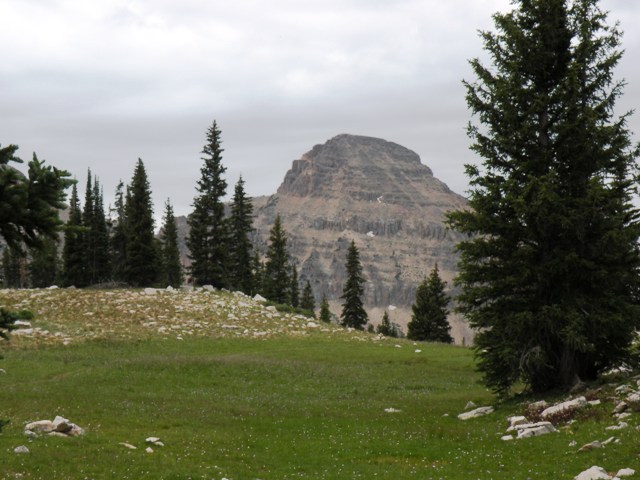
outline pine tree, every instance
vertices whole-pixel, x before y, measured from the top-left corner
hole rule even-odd
[[[354,240],[352,241],[348,251],[346,263],[347,280],[341,298],[344,302],[342,306],[341,320],[341,324],[346,327],[350,327],[362,330],[367,322],[368,317],[363,305],[363,300],[365,279],[362,273],[362,267],[359,256],[359,252]]]
[[[477,59],[471,62],[477,81],[467,84],[467,102],[481,124],[468,127],[474,150],[482,159],[482,167],[467,165],[471,186],[469,208],[450,215],[450,226],[469,236],[459,246],[461,257],[458,283],[461,287],[460,310],[479,332],[475,341],[479,366],[488,387],[505,394],[514,383],[522,381],[535,392],[570,386],[578,379],[589,380],[626,358],[640,312],[637,297],[639,286],[638,214],[630,201],[636,190],[633,172],[638,151],[631,143],[625,117],[616,118],[614,108],[624,83],[613,80],[613,70],[621,57],[619,30],[606,24],[607,14],[598,8],[598,0],[517,0],[512,11],[494,16],[496,31],[481,34],[493,65],[487,68]]]
[[[25,276],[23,272],[23,268],[25,263],[25,257],[24,252],[16,248],[6,246],[3,251],[2,265],[3,269],[3,284],[4,288],[25,288]]]
[[[82,224],[83,228],[82,237],[83,246],[82,247],[85,263],[83,285],[91,285],[96,283],[95,266],[95,228],[94,221],[95,205],[93,195],[94,191],[93,188],[91,170],[88,170],[85,192],[84,204],[84,208],[82,212]]]
[[[286,235],[282,226],[280,216],[277,214],[270,233],[270,243],[267,251],[264,272],[264,292],[267,299],[280,304],[288,304],[290,300],[290,288],[289,265],[286,239]]]
[[[231,212],[229,224],[230,232],[229,257],[229,270],[231,285],[232,288],[243,292],[250,295],[255,290],[253,268],[253,247],[249,236],[253,229],[253,206],[250,198],[246,196],[244,188],[244,181],[241,176],[236,185],[231,205]]]
[[[47,238],[42,241],[41,247],[31,249],[30,256],[31,257],[27,265],[27,269],[29,278],[29,283],[32,288],[44,288],[54,285],[58,276],[59,265],[58,254],[58,244],[57,239]]]
[[[327,323],[331,323],[331,314],[328,300],[327,299],[326,295],[323,295],[321,302],[320,308],[319,319],[323,322]]]
[[[138,159],[128,191],[125,209],[127,232],[127,262],[125,270],[125,277],[128,283],[134,286],[149,286],[158,280],[158,261],[154,233],[154,224],[151,192],[145,168],[142,160]]]
[[[440,278],[437,263],[432,270],[428,279],[426,277],[417,290],[415,302],[412,306],[412,314],[411,319],[407,326],[408,330],[407,337],[412,340],[450,343],[454,342],[449,332],[450,332],[450,326],[447,319],[448,313],[449,296],[445,293],[446,283]]]
[[[64,229],[63,266],[63,284],[66,286],[75,286],[80,287],[85,286],[85,274],[86,260],[84,250],[82,219],[82,212],[80,206],[76,184],[73,184],[69,208],[69,216]]]
[[[229,253],[229,232],[228,223],[225,217],[223,198],[226,193],[227,182],[222,177],[226,170],[222,163],[222,152],[220,136],[221,132],[215,120],[207,132],[207,142],[202,150],[204,164],[201,169],[201,177],[197,184],[197,190],[199,194],[194,200],[193,205],[194,209],[188,220],[190,230],[187,242],[192,262],[190,270],[191,276],[194,282],[199,285],[209,284],[217,288],[227,287],[229,282],[227,261]]]
[[[314,312],[315,310],[315,301],[312,288],[310,282],[307,280],[305,284],[300,302],[300,308],[307,311]]]
[[[162,257],[162,279],[163,285],[169,285],[178,289],[182,284],[182,268],[178,245],[178,232],[173,209],[169,200],[167,200],[165,205],[164,222],[160,237]]]
[[[55,237],[63,224],[59,219],[58,212],[64,208],[65,190],[74,183],[69,177],[69,173],[50,166],[45,166],[44,161],[40,161],[34,152],[33,158],[28,165],[28,172],[26,176],[13,167],[11,163],[23,163],[15,154],[18,148],[15,144],[0,149],[0,219],[0,235],[10,247],[20,249],[25,245],[29,247],[37,246],[44,237]]]
[[[114,207],[112,213],[113,217],[111,234],[110,239],[111,265],[112,269],[112,278],[118,282],[126,282],[127,250],[127,224],[126,220],[124,184],[120,181],[116,189]]]
[[[104,196],[98,179],[94,177],[93,190],[93,200],[94,206],[92,231],[93,229],[94,253],[93,252],[95,282],[100,283],[107,282],[111,277],[111,266],[109,252],[110,245],[108,228],[104,205]]]
[[[391,322],[387,311],[385,309],[381,323],[378,326],[376,332],[385,336],[392,337],[398,337],[398,333],[395,327]]]
[[[290,301],[290,305],[296,308],[299,306],[300,300],[299,284],[298,275],[297,269],[295,265],[291,265],[290,283],[289,292]]]

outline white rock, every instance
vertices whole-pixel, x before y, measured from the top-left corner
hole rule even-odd
[[[274,306],[268,306],[267,305],[266,310],[272,312],[277,312],[277,308]]]
[[[54,431],[62,433],[66,433],[70,431],[72,428],[73,424],[70,423],[69,420],[64,418],[60,416],[56,416],[53,421],[53,427]]]
[[[367,232],[366,236],[370,238],[374,238],[375,236],[374,232],[372,231],[368,231],[370,232]]]
[[[627,396],[626,401],[628,403],[640,403],[640,393],[635,392]]]
[[[309,321],[306,326],[308,327],[306,328],[318,328],[319,326],[318,324],[312,321]]]
[[[32,326],[30,321],[22,320],[16,320],[14,323],[15,326],[30,327]]]
[[[468,401],[466,405],[465,406],[465,410],[469,410],[472,409],[477,408],[477,405],[472,401]]]
[[[6,374],[6,371],[4,369],[0,369],[0,374]]]
[[[470,411],[462,413],[458,415],[458,419],[462,420],[466,420],[482,416],[487,415],[493,412],[494,410],[492,406],[487,406],[485,407],[480,407]]]
[[[415,349],[414,353],[420,353],[423,351],[420,349]]]
[[[155,451],[150,447],[148,447],[144,450],[148,453],[152,453]]]
[[[77,425],[73,423],[71,423],[71,429],[67,432],[65,433],[69,436],[81,436],[85,434],[85,430]]]
[[[507,419],[509,423],[510,427],[514,427],[515,428],[516,426],[525,424],[529,423],[526,417],[524,416],[512,416]]]
[[[557,404],[547,408],[541,413],[541,418],[546,419],[551,417],[555,415],[585,407],[588,403],[585,397],[582,396],[575,399]]]
[[[621,430],[628,427],[628,423],[621,421],[618,425],[606,427],[605,430],[610,431],[614,431]]]
[[[266,301],[266,298],[265,298],[259,294],[256,294],[253,298],[253,300],[258,302],[262,302]]]
[[[514,440],[514,437],[511,435],[506,435],[501,437],[501,440],[505,441],[509,441]]]
[[[145,442],[150,443],[155,443],[160,441],[161,439],[158,437],[150,437],[146,438]]]
[[[602,468],[598,466],[594,466],[582,472],[573,479],[575,480],[610,480],[612,477]]]
[[[623,420],[632,416],[633,415],[629,412],[625,412],[621,413],[615,414],[613,415],[619,420]]]
[[[602,448],[603,444],[599,441],[595,441],[591,442],[582,446],[578,451],[582,452],[591,450],[596,449]]]
[[[573,447],[577,446],[577,441],[573,440],[569,443],[569,447]]]
[[[613,414],[618,414],[623,412],[628,409],[628,405],[626,402],[622,401],[621,400],[616,406],[613,411]]]
[[[628,385],[626,384],[618,386],[615,390],[615,393],[622,395],[633,391],[633,389]]]
[[[601,400],[597,399],[596,400],[590,401],[587,403],[591,406],[597,406],[601,404]]]
[[[13,331],[12,330],[12,335],[22,336],[22,335],[26,336],[33,335],[34,331],[34,329],[32,328],[29,328],[25,329],[17,329]]]
[[[393,305],[389,305],[388,308],[389,311],[394,311],[398,308],[397,307]]]
[[[391,408],[386,408],[384,411],[388,413],[397,413],[401,412],[401,410],[390,407]]]
[[[37,421],[29,423],[25,426],[25,430],[28,431],[37,432],[48,433],[54,430],[54,426],[52,421],[47,420],[40,420],[42,421]]]
[[[175,291],[175,288],[170,285],[166,287],[166,291],[173,292]]]
[[[157,290],[154,288],[145,288],[144,290],[144,294],[149,295],[153,295],[157,294]]]
[[[22,445],[20,446],[19,446],[14,449],[14,453],[19,454],[24,454],[29,453],[29,449],[26,446]]]
[[[602,445],[607,445],[615,441],[617,439],[614,437],[609,437],[608,439],[602,442]]]
[[[202,288],[203,290],[212,292],[216,290],[215,289],[212,285],[204,285]]]
[[[616,475],[616,477],[623,477],[632,476],[635,474],[635,470],[630,468],[625,468],[620,470],[619,470]]]
[[[128,443],[124,442],[121,442],[118,444],[132,450],[136,450],[137,448],[137,447]]]
[[[543,409],[547,408],[548,404],[545,400],[541,400],[541,401],[534,402],[530,404],[529,403],[529,408],[536,410],[539,409]]]
[[[533,437],[547,434],[552,433],[557,431],[553,425],[549,422],[539,422],[531,424],[523,424],[515,426],[517,432],[517,439],[529,438]]]
[[[56,285],[50,285],[52,286],[48,287],[48,290],[54,290],[60,288]]]

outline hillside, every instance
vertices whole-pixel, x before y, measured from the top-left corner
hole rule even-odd
[[[512,415],[540,416],[525,398],[498,403],[478,381],[470,349],[386,338],[315,322],[309,318],[282,313],[242,295],[208,290],[0,290],[0,302],[9,309],[31,309],[36,317],[2,345],[4,358],[0,363],[0,479],[60,480],[77,479],[160,479],[253,480],[375,478],[386,480],[411,479],[569,479],[596,464],[612,475],[588,478],[610,478],[624,468],[640,469],[636,438],[638,417],[633,399],[640,396],[635,380],[621,376],[585,391],[581,410],[551,416],[556,431],[542,436],[503,440]],[[80,427],[77,436],[41,431],[58,415]],[[463,421],[458,415],[477,406],[495,406],[483,416]],[[612,417],[611,410],[621,411],[624,398],[628,410]]]

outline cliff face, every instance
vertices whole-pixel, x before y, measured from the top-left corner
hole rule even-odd
[[[466,207],[466,200],[433,176],[431,170],[421,163],[417,154],[399,145],[376,138],[348,135],[339,135],[314,148],[293,162],[275,196],[254,198],[256,243],[263,248],[276,215],[280,214],[287,235],[290,252],[297,259],[301,281],[310,280],[318,301],[324,293],[330,299],[333,313],[339,314],[342,289],[345,278],[344,265],[348,246],[353,239],[359,248],[364,271],[367,280],[365,301],[372,323],[378,323],[385,308],[393,304],[390,314],[393,321],[406,326],[417,286],[437,262],[443,278],[451,284],[456,268],[457,258],[453,248],[460,239],[458,234],[447,229],[443,223],[445,212]],[[459,343],[472,337],[463,323],[452,317],[453,333]]]

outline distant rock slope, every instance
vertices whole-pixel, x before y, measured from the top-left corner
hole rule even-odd
[[[349,243],[354,239],[359,248],[367,282],[365,301],[372,323],[378,323],[385,308],[393,304],[390,312],[391,320],[406,326],[417,286],[437,261],[442,276],[450,285],[456,270],[457,259],[454,248],[461,237],[444,226],[444,216],[447,211],[463,208],[467,205],[465,198],[453,192],[442,182],[435,178],[430,170],[413,151],[394,143],[375,138],[342,134],[314,147],[292,164],[276,194],[254,199],[256,215],[256,243],[264,248],[276,214],[281,215],[292,255],[297,259],[301,281],[310,280],[318,300],[325,294],[331,301],[333,313],[339,314],[342,289],[345,278],[344,264]],[[452,318],[453,332],[458,343],[470,340],[470,335],[463,323]]]

